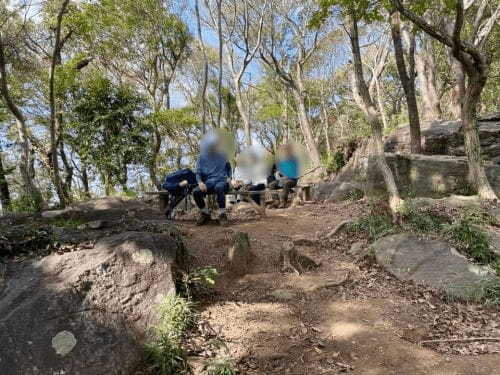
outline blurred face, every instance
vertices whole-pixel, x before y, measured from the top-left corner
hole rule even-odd
[[[288,144],[283,147],[283,155],[288,158],[292,157],[294,154],[293,146]]]

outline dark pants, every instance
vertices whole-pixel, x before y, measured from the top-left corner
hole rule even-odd
[[[169,190],[169,194],[167,198],[168,199],[167,208],[165,214],[170,218],[171,215],[173,211],[182,200],[186,197],[188,193],[188,189],[179,187],[177,189],[173,190]]]
[[[291,191],[297,184],[298,180],[296,179],[288,179],[287,177],[287,179],[279,181],[275,181],[270,184],[269,188],[274,190],[278,189],[282,186],[282,194],[281,198],[285,203],[288,201],[288,197]]]
[[[251,185],[248,190],[249,191],[262,191],[266,189],[266,188],[265,184],[259,184],[255,185]],[[261,199],[261,194],[259,193],[255,193],[257,194],[250,194],[251,199],[257,204],[260,205]]]
[[[226,201],[225,197],[228,189],[228,184],[225,182],[206,182],[205,184],[207,188],[207,192],[202,192],[198,187],[194,189],[193,193],[194,199],[198,208],[201,209],[205,208],[205,197],[210,194],[215,194],[217,197],[217,201],[219,209],[224,209],[226,206]]]

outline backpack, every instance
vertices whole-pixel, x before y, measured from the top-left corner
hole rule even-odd
[[[192,170],[188,168],[185,168],[172,173],[166,176],[162,185],[162,188],[168,191],[176,191],[179,187],[179,183],[184,180],[187,180],[189,185],[193,185],[197,183],[196,176]]]

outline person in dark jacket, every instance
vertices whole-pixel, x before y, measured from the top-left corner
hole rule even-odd
[[[168,219],[173,219],[173,214],[176,207],[189,193],[197,182],[195,173],[191,169],[187,168],[186,169],[182,169],[167,175],[161,187],[169,192],[167,207],[165,214]]]
[[[203,225],[209,222],[211,217],[205,202],[205,197],[209,194],[215,194],[217,197],[217,201],[219,209],[219,221],[221,225],[226,225],[228,220],[226,213],[226,194],[228,190],[232,173],[230,164],[224,154],[220,152],[218,145],[218,138],[214,135],[209,135],[202,141],[201,148],[201,152],[197,162],[196,175],[198,186],[194,189],[193,194],[196,204],[201,211],[200,217],[197,223],[199,225]]]

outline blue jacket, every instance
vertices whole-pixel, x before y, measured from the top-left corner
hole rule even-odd
[[[299,165],[298,160],[294,158],[289,158],[291,159],[280,160],[277,165],[279,172],[287,178],[292,179],[298,179],[299,177]]]
[[[223,154],[215,152],[202,152],[197,162],[196,173],[196,178],[197,182],[211,182],[209,183],[227,182],[227,179],[232,177],[231,166],[227,159]]]

